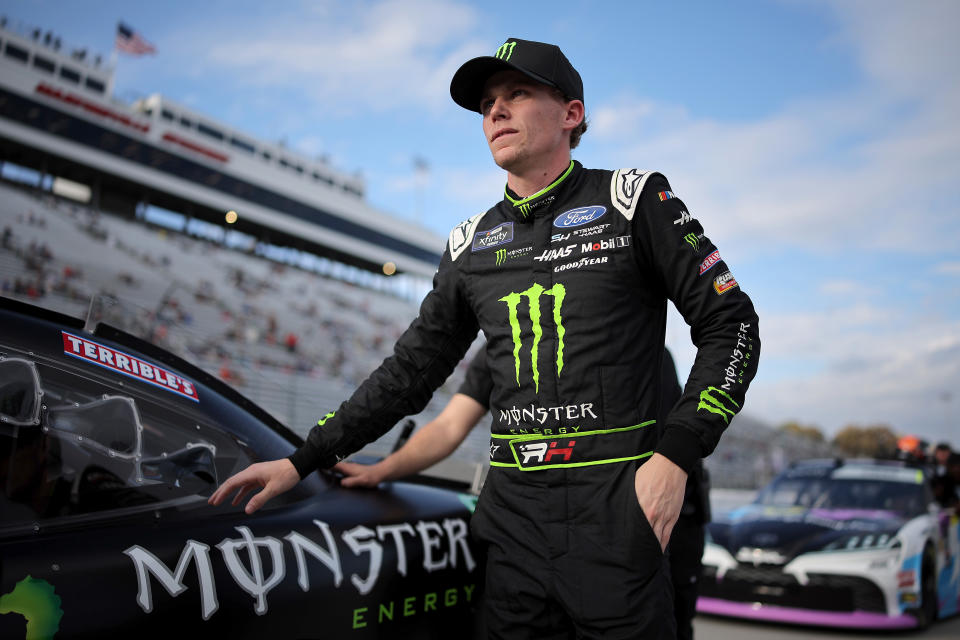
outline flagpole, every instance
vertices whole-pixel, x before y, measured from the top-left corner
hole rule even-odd
[[[108,94],[111,98],[114,96],[114,87],[117,70],[118,60],[118,53],[116,37],[116,28],[114,34],[114,45],[110,53],[108,60],[108,64],[110,68]]]
[[[109,56],[108,63],[110,68],[109,79],[109,85],[107,89],[107,93],[110,97],[114,97],[114,87],[117,70],[118,56],[118,51],[115,45]]]

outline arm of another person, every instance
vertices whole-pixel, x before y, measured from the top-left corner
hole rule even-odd
[[[369,466],[350,464],[337,466],[338,470],[350,476],[344,480],[344,486],[373,486],[381,481],[401,477],[423,470],[452,453],[486,412],[492,390],[492,382],[484,349],[472,358],[461,387],[438,417],[423,427],[399,450],[379,463]]]
[[[450,455],[462,442],[487,411],[486,407],[467,395],[457,392],[436,418],[417,430],[404,446],[377,463],[368,465],[346,462],[340,462],[332,468],[346,475],[341,484],[346,487],[373,487],[381,482],[412,475],[429,467]]]

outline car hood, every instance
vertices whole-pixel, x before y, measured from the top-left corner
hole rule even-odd
[[[847,542],[855,537],[865,538],[871,535],[874,542],[883,536],[892,537],[908,519],[894,511],[851,509],[809,509],[801,507],[782,507],[751,504],[731,512],[725,521],[709,523],[708,528],[712,541],[724,547],[735,557],[746,549],[766,552],[776,562],[786,562],[805,552],[821,550],[833,543],[840,543],[840,548],[864,548],[860,546],[847,547]]]

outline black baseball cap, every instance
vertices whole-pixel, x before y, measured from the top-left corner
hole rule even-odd
[[[450,87],[451,96],[459,106],[479,113],[484,85],[493,74],[505,70],[516,70],[536,81],[558,89],[569,99],[583,100],[583,86],[581,77],[557,45],[512,38],[508,38],[497,50],[494,56],[483,56],[472,59],[463,64],[454,75]]]

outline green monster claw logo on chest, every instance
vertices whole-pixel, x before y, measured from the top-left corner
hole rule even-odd
[[[539,392],[538,351],[543,332],[540,322],[541,318],[540,300],[543,295],[552,296],[554,300],[553,307],[553,318],[557,334],[557,353],[556,357],[557,375],[562,371],[565,328],[563,326],[561,310],[566,291],[562,284],[556,283],[549,290],[539,284],[534,284],[527,290],[520,292],[511,292],[498,300],[506,303],[508,308],[508,316],[512,332],[517,384],[520,385],[520,352],[522,347],[518,314],[518,306],[525,296],[528,300],[530,317],[534,339],[531,348],[531,363],[536,392]]]

